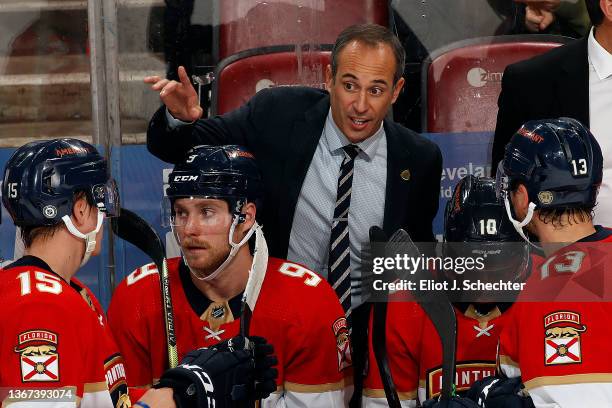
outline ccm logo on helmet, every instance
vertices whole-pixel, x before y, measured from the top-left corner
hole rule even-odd
[[[196,175],[184,175],[182,176],[178,175],[180,176],[175,176],[173,179],[174,182],[181,182],[196,181],[198,180],[198,176]]]

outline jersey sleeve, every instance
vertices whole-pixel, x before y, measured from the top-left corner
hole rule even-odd
[[[130,387],[130,394],[136,396],[143,393],[137,389],[147,388],[153,383],[153,377],[150,351],[150,336],[146,326],[147,319],[143,316],[143,312],[137,302],[146,302],[147,292],[138,292],[138,299],[135,298],[135,292],[131,286],[144,277],[148,270],[142,270],[148,266],[146,265],[132,273],[117,287],[112,297],[108,312],[108,321],[115,341],[124,360],[127,381]],[[164,332],[158,335],[165,336]]]
[[[76,304],[81,299],[75,299],[71,302],[64,296],[48,293],[31,293],[25,296],[37,297],[35,301],[18,302],[16,308],[5,308],[2,318],[3,326],[0,338],[3,366],[0,372],[0,387],[15,389],[32,388],[63,389],[67,402],[72,394],[75,406],[79,400],[82,408],[113,406],[108,389],[104,372],[104,354],[96,345],[102,329],[94,314]],[[56,402],[47,402],[39,406],[55,406]],[[26,401],[24,406],[30,406]]]
[[[420,333],[422,326],[422,314],[417,304],[410,302],[389,302],[387,312],[385,348],[391,373],[402,407],[416,407],[418,380],[418,350],[420,343]],[[363,406],[369,408],[380,408],[388,406],[376,358],[374,353],[372,315],[370,319],[368,369],[363,392]]]
[[[345,392],[345,387],[352,387],[351,347],[346,319],[335,293],[326,281],[321,280],[315,288],[308,288],[311,296],[309,302],[297,301],[290,306],[298,310],[293,321],[288,321],[286,325],[278,325],[278,329],[286,331],[275,336],[283,341],[274,345],[275,351],[283,363],[279,373],[279,390],[266,400],[264,406],[274,406],[278,403],[294,407],[345,407],[348,399],[352,392]]]

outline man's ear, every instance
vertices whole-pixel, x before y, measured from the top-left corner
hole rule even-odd
[[[82,197],[77,199],[76,199],[73,206],[72,215],[73,224],[78,228],[86,224],[89,218],[91,208],[87,202],[86,198]]]
[[[243,206],[242,211],[242,212],[245,216],[245,221],[241,224],[244,231],[248,230],[252,227],[255,222],[256,218],[256,206],[253,202],[248,202]]]
[[[516,215],[521,219],[525,217],[527,213],[529,205],[529,199],[528,192],[524,184],[519,184],[518,188],[515,191],[511,192],[511,198],[512,206]]]
[[[600,0],[600,7],[604,15],[604,18],[608,20],[608,21],[612,21],[612,0]]]
[[[392,104],[395,103],[405,83],[405,80],[402,76],[395,84],[393,88],[393,93]]]

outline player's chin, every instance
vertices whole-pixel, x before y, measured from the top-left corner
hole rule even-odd
[[[201,268],[204,265],[211,263],[208,261],[209,255],[203,250],[183,250],[183,253],[190,266]]]

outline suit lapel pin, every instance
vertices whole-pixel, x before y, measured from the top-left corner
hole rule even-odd
[[[411,176],[411,174],[409,170],[407,168],[400,173],[400,177],[405,181],[409,181]]]

